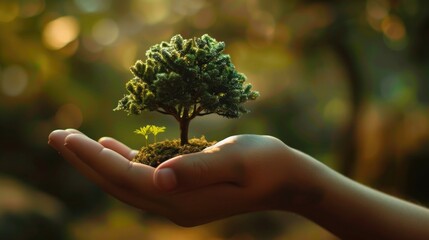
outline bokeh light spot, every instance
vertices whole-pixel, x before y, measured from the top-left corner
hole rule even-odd
[[[19,14],[19,10],[20,11],[18,3],[14,1],[0,1],[0,22],[10,22],[14,20]]]
[[[271,14],[267,12],[256,12],[252,17],[248,25],[247,34],[247,35],[249,42],[258,44],[259,43],[266,43],[271,41],[273,37],[275,32],[276,24],[275,20]]]
[[[93,12],[100,12],[106,10],[110,7],[111,3],[111,1],[109,0],[74,0],[75,3],[82,11],[90,13]]]
[[[201,9],[197,14],[193,15],[192,19],[192,23],[194,26],[195,27],[199,29],[206,29],[210,27],[215,23],[216,19],[216,14],[212,8],[208,7],[207,8]]]
[[[26,18],[35,16],[41,13],[45,8],[45,1],[43,0],[27,0],[23,1],[19,1],[21,2],[20,16]]]
[[[1,89],[2,91],[5,95],[14,97],[19,95],[23,93],[28,84],[28,76],[25,70],[25,69],[20,66],[16,65],[13,65],[8,67],[4,69],[1,75]]]
[[[336,124],[339,124],[344,121],[347,115],[348,111],[348,110],[347,106],[345,102],[338,98],[335,98],[331,100],[325,105],[323,115],[326,120]]]
[[[80,108],[73,104],[65,104],[59,108],[54,117],[54,121],[56,125],[60,128],[79,128],[81,125],[83,121],[83,117],[82,112]]]
[[[381,24],[381,28],[386,37],[390,39],[395,41],[400,40],[404,38],[406,33],[405,27],[401,19],[395,16],[389,16],[384,19]]]
[[[43,31],[43,40],[45,44],[48,48],[56,50],[62,48],[77,38],[80,30],[78,22],[76,18],[71,16],[65,16],[56,19],[48,23],[45,27]]]
[[[123,41],[125,42],[121,42],[121,46],[117,47],[115,51],[116,58],[119,62],[120,60],[120,65],[122,69],[127,69],[132,65],[135,63],[137,55],[138,46],[135,42],[131,41]]]
[[[366,4],[366,12],[367,20],[369,24],[373,29],[377,31],[381,31],[381,21],[389,15],[390,7],[389,3],[385,0],[368,0]]]
[[[206,3],[205,0],[182,0],[180,1],[173,1],[172,4],[173,11],[179,14],[184,16],[187,15],[191,15],[196,13],[201,9],[203,8]]]
[[[130,6],[130,10],[132,14],[136,19],[142,23],[147,24],[155,24],[163,21],[169,16],[170,12],[170,1],[166,0],[133,0]]]
[[[93,27],[92,32],[92,36],[95,41],[96,42],[101,45],[107,46],[113,43],[118,39],[119,33],[119,28],[117,24],[114,20],[105,18],[98,21]]]
[[[390,8],[389,3],[386,1],[388,0],[369,0],[368,2],[367,0],[366,9],[367,13],[371,18],[375,19],[380,20],[387,16]]]

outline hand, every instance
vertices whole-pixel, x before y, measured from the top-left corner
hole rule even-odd
[[[78,170],[89,179],[94,182],[111,195],[128,204],[146,211],[152,212],[165,216],[180,226],[194,226],[237,214],[259,210],[280,209],[293,210],[296,205],[302,205],[317,199],[317,191],[313,191],[311,178],[314,162],[311,158],[288,147],[276,138],[266,136],[248,135],[234,136],[223,140],[199,153],[178,156],[165,162],[155,169],[149,166],[129,161],[137,153],[119,142],[111,138],[102,138],[97,142],[75,130],[56,130],[49,135],[49,144],[53,147]]]
[[[255,210],[279,209],[293,211],[306,205],[320,200],[320,190],[315,182],[317,173],[321,164],[309,156],[289,147],[278,139],[270,136],[250,135],[240,135],[229,137],[206,149],[199,153],[178,156],[167,161],[158,166],[154,174],[154,182],[162,190],[180,192],[210,186],[221,183],[228,183],[242,189],[239,201],[246,202],[252,202],[251,206],[256,206]],[[171,173],[175,176],[163,176]]]

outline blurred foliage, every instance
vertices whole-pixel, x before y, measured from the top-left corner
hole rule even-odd
[[[320,228],[293,216],[268,213],[251,214],[192,229],[181,229],[152,216],[142,216],[110,199],[95,186],[82,177],[46,145],[47,135],[55,128],[78,128],[94,138],[106,135],[112,136],[135,148],[141,147],[145,141],[131,132],[143,124],[161,124],[169,128],[166,138],[178,138],[179,131],[173,118],[149,113],[134,117],[112,112],[130,75],[128,68],[138,59],[142,59],[147,48],[176,34],[189,38],[207,33],[226,44],[226,53],[230,54],[237,70],[244,73],[261,95],[260,99],[245,105],[253,112],[237,120],[211,116],[193,121],[190,127],[190,136],[205,135],[208,140],[219,140],[233,134],[250,133],[274,135],[293,147],[303,150],[354,179],[387,192],[423,203],[429,203],[429,94],[429,51],[426,45],[429,41],[429,2],[421,0],[368,0],[364,1],[304,0],[281,1],[241,0],[234,1],[178,0],[123,0],[1,0],[0,5],[0,115],[1,140],[0,172],[5,180],[0,182],[0,236],[4,239],[119,239],[122,234],[130,238],[163,239],[249,239],[333,239]],[[33,194],[49,200],[47,215],[33,207],[15,203],[38,202]],[[266,222],[272,223],[270,232],[258,231],[253,231]],[[21,235],[27,230],[33,234]]]

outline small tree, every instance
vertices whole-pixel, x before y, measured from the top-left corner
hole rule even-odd
[[[236,118],[249,111],[241,105],[248,100],[254,100],[259,96],[258,92],[251,90],[251,84],[244,85],[246,78],[243,74],[236,71],[235,67],[232,63],[229,55],[223,53],[225,46],[224,42],[219,42],[205,33],[201,38],[183,39],[181,35],[177,35],[171,38],[170,42],[162,42],[151,47],[146,53],[146,62],[139,60],[130,69],[135,77],[126,83],[127,94],[120,100],[115,110],[123,110],[130,114],[140,114],[144,111],[156,111],[163,114],[172,115],[179,123],[181,145],[188,144],[188,133],[190,121],[196,117],[214,113],[229,118]]]

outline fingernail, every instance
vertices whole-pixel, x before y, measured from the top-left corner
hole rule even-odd
[[[174,171],[170,168],[164,168],[157,171],[155,177],[155,184],[161,189],[166,191],[170,191],[174,189],[175,188],[177,184],[177,180]]]

